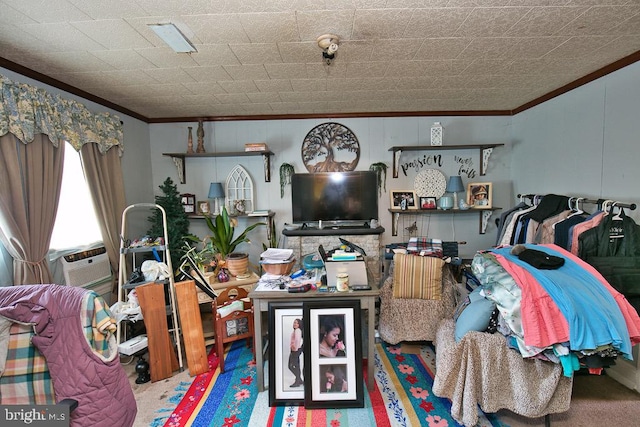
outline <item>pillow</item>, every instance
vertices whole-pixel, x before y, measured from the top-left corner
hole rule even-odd
[[[466,333],[470,331],[476,331],[483,332],[488,328],[492,312],[496,308],[495,303],[485,298],[481,298],[469,304],[462,312],[456,321],[455,332],[455,336],[456,342],[459,342]]]
[[[400,254],[394,254],[394,273],[393,296],[396,298],[410,298],[440,300],[442,292],[442,268],[445,263],[442,259],[431,257],[424,257],[412,255]]]

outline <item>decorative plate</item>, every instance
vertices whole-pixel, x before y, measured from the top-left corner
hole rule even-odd
[[[446,178],[443,173],[436,169],[427,169],[418,173],[415,178],[414,183],[415,192],[418,197],[432,197],[439,198],[446,192]]]

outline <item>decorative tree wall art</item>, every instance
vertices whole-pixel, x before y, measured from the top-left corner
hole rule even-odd
[[[328,122],[319,125],[315,127],[308,133],[304,139],[301,152],[304,165],[310,173],[319,172],[337,172],[350,171],[354,170],[358,163],[360,154],[360,148],[358,140],[353,132],[348,128],[338,123]]]

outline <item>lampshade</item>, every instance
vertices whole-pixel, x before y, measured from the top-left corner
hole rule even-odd
[[[222,184],[222,183],[217,182],[219,183],[211,183],[208,195],[208,198],[211,199],[221,198],[225,197],[224,190]]]
[[[451,176],[447,184],[446,189],[447,192],[455,193],[464,191],[463,183],[462,180],[461,176]]]

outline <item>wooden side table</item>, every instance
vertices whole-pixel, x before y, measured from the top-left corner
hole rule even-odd
[[[215,343],[214,336],[215,338],[214,318],[211,310],[213,299],[210,297],[196,286],[198,301],[199,306],[200,304],[203,329],[206,347]],[[251,273],[250,277],[246,279],[234,280],[222,283],[215,281],[210,281],[210,284],[217,294],[220,295],[222,291],[231,287],[238,287],[250,291],[259,280],[259,276],[255,273]]]
[[[247,346],[250,346],[254,335],[254,328],[253,309],[252,304],[248,297],[248,292],[241,288],[236,286],[225,289],[212,303],[216,350],[219,360],[220,370],[224,373],[224,344],[243,339],[247,340]],[[221,312],[225,307],[230,308],[232,303],[238,305],[238,309],[235,309],[227,314]],[[255,347],[254,349],[254,358],[255,356]]]

